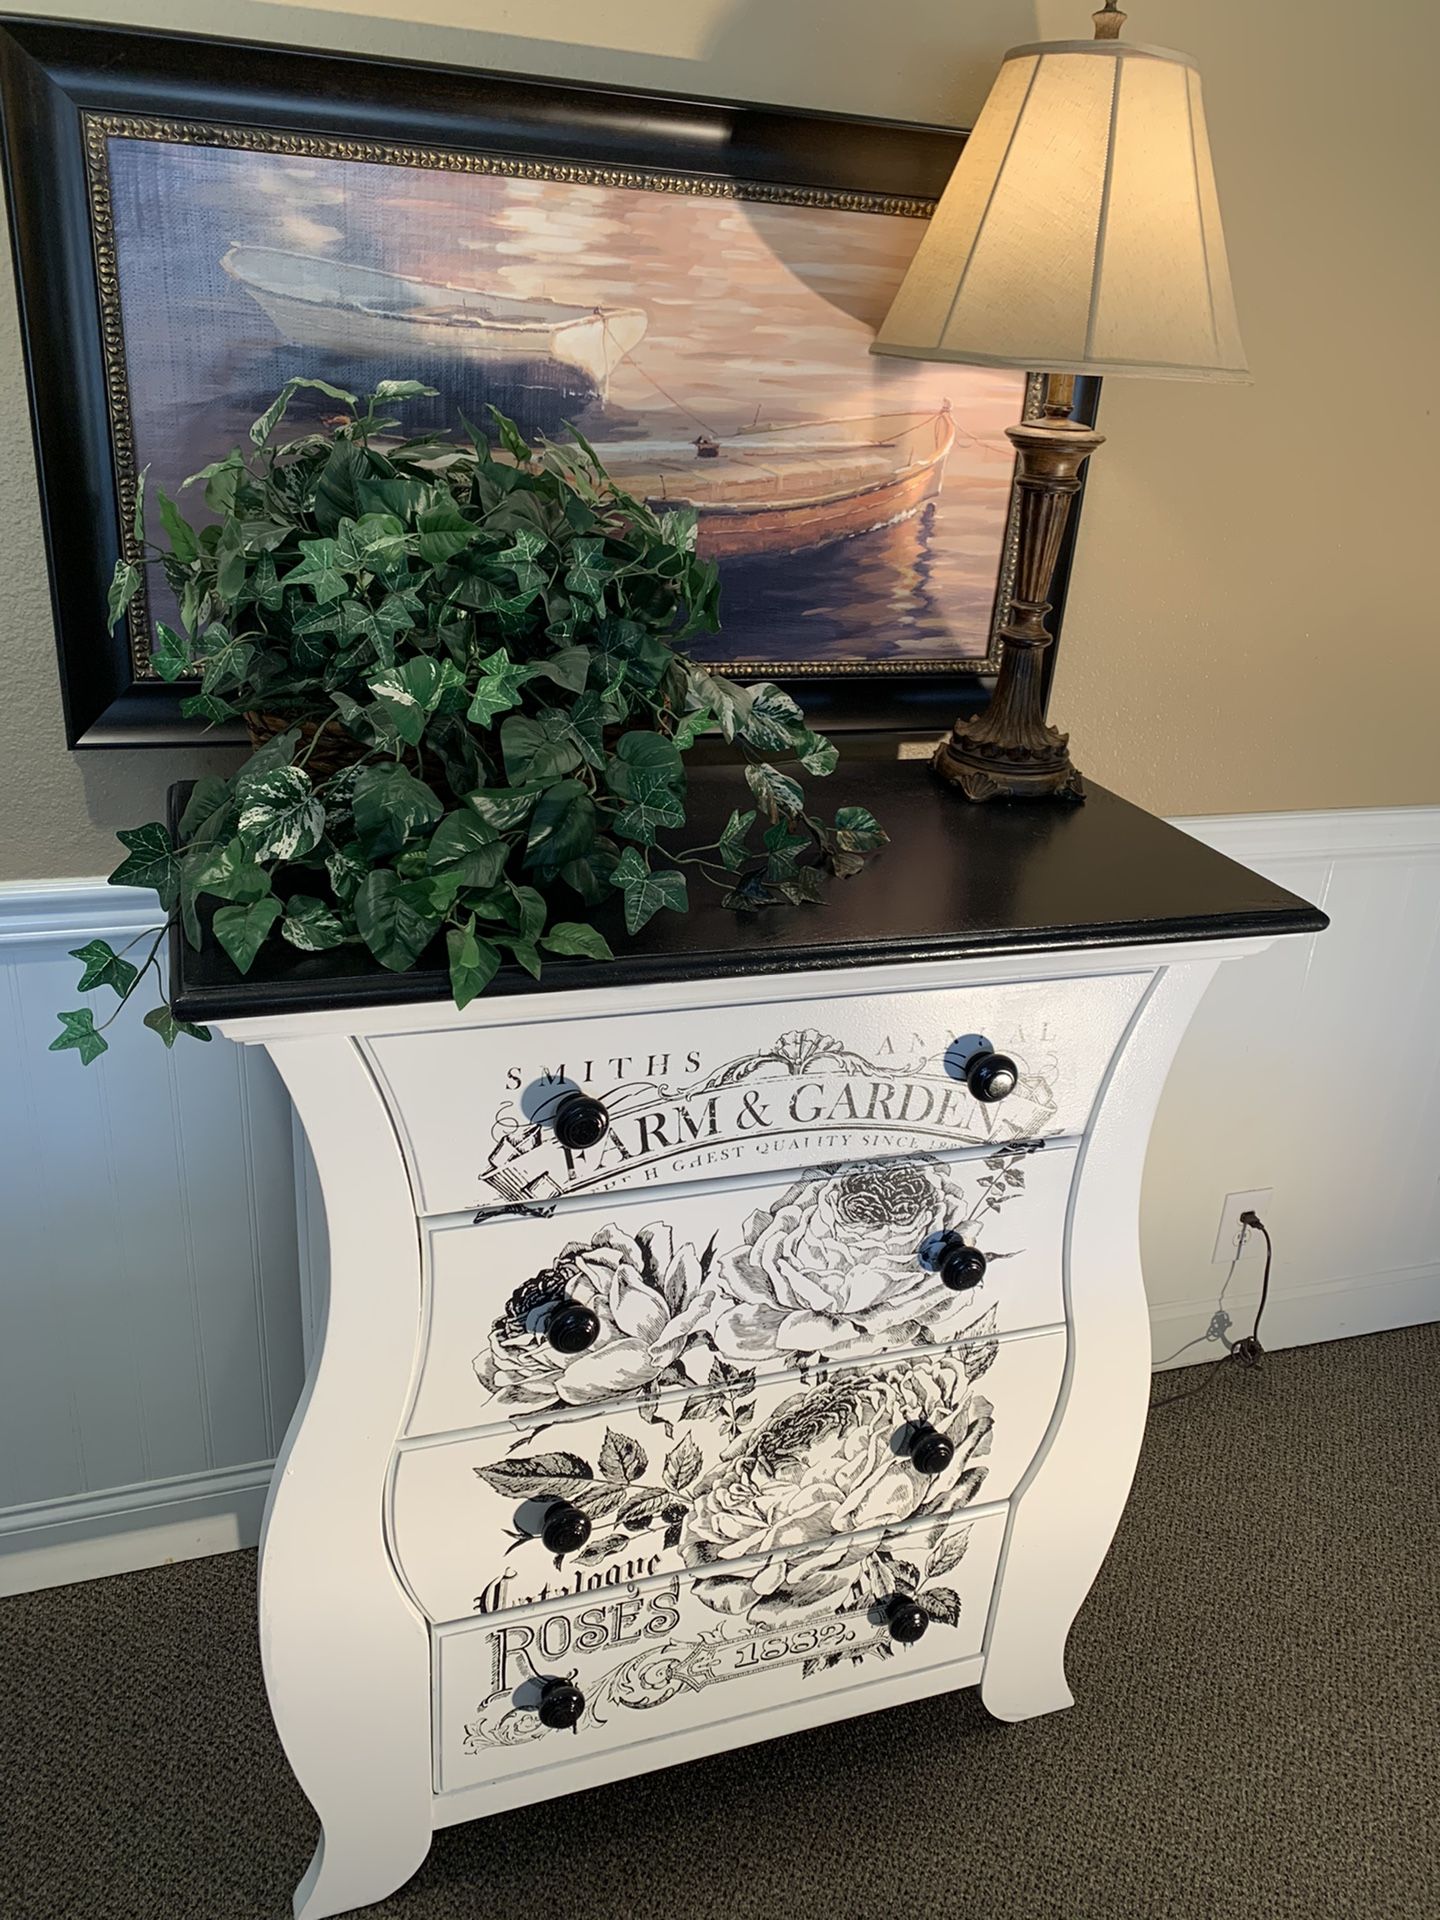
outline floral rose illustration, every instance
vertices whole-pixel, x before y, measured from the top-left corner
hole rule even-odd
[[[599,1229],[588,1243],[573,1243],[564,1248],[554,1266],[529,1280],[511,1296],[474,1365],[479,1380],[511,1414],[582,1405],[646,1388],[662,1381],[704,1383],[709,1377],[715,1351],[699,1332],[716,1310],[707,1279],[708,1260],[688,1244],[676,1248],[670,1228],[656,1223],[631,1236],[612,1224]],[[597,1341],[580,1353],[564,1354],[551,1347],[543,1334],[549,1311],[563,1299],[591,1308],[601,1324]]]
[[[841,1608],[874,1544],[851,1536],[969,1503],[980,1489],[986,1469],[974,1463],[988,1452],[993,1421],[990,1402],[970,1389],[970,1378],[993,1360],[993,1348],[979,1348],[879,1374],[843,1373],[793,1395],[758,1429],[737,1444],[691,1492],[691,1511],[683,1527],[682,1551],[688,1563],[709,1568],[695,1581],[696,1596],[721,1613],[742,1613],[758,1625]],[[955,1457],[942,1474],[922,1476],[895,1443],[908,1425],[920,1420],[932,1424],[955,1441]],[[719,1562],[769,1555],[759,1571],[728,1572]]]
[[[850,1163],[823,1168],[800,1179],[768,1208],[755,1212],[746,1223],[744,1244],[718,1260],[715,1280],[723,1303],[712,1328],[716,1346],[728,1360],[742,1365],[814,1353],[829,1358],[871,1353],[903,1342],[953,1339],[976,1308],[973,1293],[951,1291],[920,1262],[920,1247],[932,1235],[962,1225],[974,1210],[950,1169],[925,1155],[903,1161]]]

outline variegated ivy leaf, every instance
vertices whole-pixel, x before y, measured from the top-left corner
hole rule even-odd
[[[345,927],[333,909],[317,897],[296,894],[286,903],[285,914],[281,924],[282,938],[301,951],[311,952],[327,950],[343,943],[347,937]]]
[[[327,538],[299,542],[299,550],[304,559],[284,576],[285,587],[304,586],[309,588],[315,600],[321,604],[342,598],[349,592],[349,585],[339,563],[339,550],[335,540]]]
[[[402,521],[392,514],[381,512],[365,513],[358,519],[342,519],[337,534],[337,547],[347,570],[375,572],[393,566],[406,555],[406,532]]]
[[[325,811],[315,794],[309,775],[301,768],[289,766],[264,770],[257,776],[244,771],[237,782],[237,797],[240,803],[239,836],[255,860],[287,860],[312,851],[319,844],[325,829]]]
[[[685,875],[673,870],[650,871],[636,847],[627,847],[614,871],[614,882],[622,888],[624,896],[624,912],[627,929],[633,936],[661,909],[685,912],[688,902]]]
[[[515,594],[525,596],[526,605],[538,595],[546,583],[548,574],[534,563],[548,544],[542,535],[527,528],[522,528],[516,534],[513,544],[494,556],[494,564],[511,569],[515,578]]]
[[[463,678],[451,660],[440,663],[427,656],[417,656],[398,666],[389,668],[369,681],[369,688],[399,737],[411,745],[419,744],[429,717],[435,712],[448,690],[464,687]]]
[[[534,676],[534,667],[513,661],[507,650],[501,647],[480,663],[480,677],[467,712],[468,721],[478,726],[488,727],[498,715],[519,705],[521,687]]]
[[[163,907],[168,911],[175,906],[178,894],[178,864],[170,834],[163,824],[151,823],[137,829],[118,831],[117,837],[128,850],[127,857],[109,877],[109,885],[151,888],[158,894]]]
[[[133,564],[125,560],[121,560],[116,563],[109,590],[107,605],[107,628],[113,629],[129,606],[141,584],[140,570]]]
[[[795,781],[766,763],[748,765],[745,771],[747,783],[759,806],[773,823],[782,814],[797,818],[804,810],[804,793]]]
[[[567,566],[563,583],[569,594],[583,598],[596,605],[603,605],[605,585],[614,570],[604,557],[604,541],[596,539],[576,539],[567,550]]]
[[[843,851],[862,854],[874,851],[888,843],[888,836],[868,809],[858,806],[839,808],[835,816],[835,842]]]

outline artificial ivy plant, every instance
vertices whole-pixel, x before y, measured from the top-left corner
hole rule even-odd
[[[865,808],[842,807],[827,824],[777,758],[825,776],[838,757],[785,692],[767,682],[743,687],[690,660],[683,640],[717,628],[717,570],[697,555],[693,512],[656,513],[615,486],[583,436],[531,446],[506,417],[492,413],[500,447],[463,420],[464,438],[404,437],[393,406],[435,391],[411,380],[385,380],[363,399],[316,379],[293,379],[250,430],[250,448],[234,450],[183,483],[202,490],[209,518],[197,526],[158,485],[150,491],[168,546],[149,542],[144,474],[133,513],[136,547],[160,565],[179,606],[180,628],[157,622],[151,664],[164,680],[197,679],[181,710],[211,723],[245,716],[256,750],[234,775],[197,781],[174,834],[157,821],[118,834],[127,852],[111,883],[155,889],[169,918],[138,963],[99,939],[78,950],[82,993],[112,988],[123,1005],[152,970],[171,922],[198,948],[204,902],[215,938],[241,976],[274,941],[308,953],[360,943],[387,970],[410,970],[442,939],[459,1008],[484,990],[507,957],[538,978],[544,954],[612,958],[590,911],[617,892],[631,936],[661,910],[685,911],[690,872],[722,885],[726,904],[742,910],[822,899],[822,870],[850,876],[886,838]],[[734,812],[716,842],[684,849],[686,751],[712,728],[744,751],[752,807]],[[98,1024],[90,1007],[64,1013],[54,1047],[97,1059],[118,1005]],[[337,408],[319,431],[275,439],[298,390],[315,389]],[[140,586],[140,568],[122,559],[110,588],[109,619],[119,621]],[[208,1030],[176,1019],[164,1001],[145,1017],[166,1043]]]

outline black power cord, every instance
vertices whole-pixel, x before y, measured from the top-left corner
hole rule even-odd
[[[1273,1252],[1273,1244],[1268,1230],[1253,1209],[1246,1209],[1239,1217],[1241,1225],[1248,1230],[1258,1231],[1264,1238],[1266,1250],[1260,1297],[1250,1334],[1229,1345],[1225,1358],[1251,1370],[1259,1369],[1264,1351],[1259,1338],[1261,1323],[1268,1300]],[[1228,1371],[1223,1362],[1206,1368],[1204,1378],[1195,1386],[1150,1400],[1151,1411],[1169,1406],[1208,1390],[1222,1373]]]

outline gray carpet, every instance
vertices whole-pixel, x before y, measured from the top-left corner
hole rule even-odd
[[[1012,1729],[988,1722],[973,1694],[952,1695],[444,1832],[411,1886],[370,1911],[383,1920],[1062,1920],[1427,1920],[1440,1913],[1440,1327],[1427,1327],[1269,1357],[1259,1375],[1228,1368],[1206,1393],[1153,1414],[1134,1500],[1071,1644],[1074,1710]],[[13,1920],[281,1920],[313,1841],[313,1819],[290,1777],[267,1718],[252,1628],[254,1555],[235,1554],[0,1603],[4,1789],[0,1913]],[[1156,1392],[1176,1392],[1202,1377],[1195,1371],[1162,1377]]]

